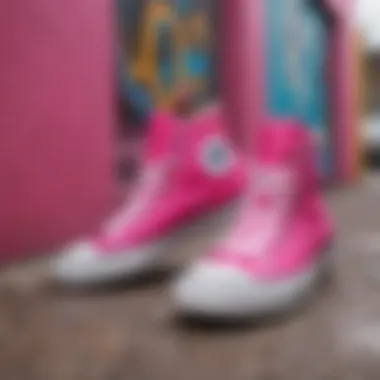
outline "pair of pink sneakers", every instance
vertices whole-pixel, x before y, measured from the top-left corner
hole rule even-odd
[[[99,235],[68,246],[53,265],[54,276],[64,283],[89,284],[135,276],[151,270],[164,255],[169,253],[170,240],[177,228],[194,218],[219,207],[242,194],[241,202],[228,234],[220,239],[211,251],[201,257],[173,283],[172,294],[176,307],[183,313],[210,317],[236,317],[255,316],[283,310],[296,303],[313,289],[326,261],[325,250],[332,239],[333,229],[319,189],[313,138],[305,127],[294,121],[273,121],[264,126],[257,136],[258,148],[253,157],[248,160],[238,155],[224,135],[220,111],[213,109],[186,122],[178,122],[169,116],[157,114],[152,118],[141,177],[129,199],[105,225]]]

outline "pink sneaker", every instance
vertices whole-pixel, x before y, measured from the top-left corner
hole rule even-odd
[[[313,289],[326,261],[326,250],[333,238],[333,229],[318,184],[319,180],[316,167],[316,156],[311,135],[306,128],[293,121],[272,121],[258,135],[259,146],[255,161],[252,165],[251,181],[236,221],[229,235],[218,244],[212,252],[197,262],[178,279],[173,288],[173,296],[178,309],[187,314],[204,317],[239,317],[256,316],[283,310],[293,305]]]
[[[168,245],[177,227],[188,222],[193,218],[217,208],[240,194],[245,180],[245,172],[241,158],[237,155],[222,133],[220,113],[216,108],[194,117],[190,122],[180,121],[163,114],[156,114],[151,121],[150,131],[146,144],[146,154],[141,173],[141,177],[128,200],[104,226],[99,236],[73,244],[65,249],[63,253],[53,265],[53,273],[57,279],[67,283],[89,283],[106,281],[138,275],[151,269],[162,255],[168,252]]]

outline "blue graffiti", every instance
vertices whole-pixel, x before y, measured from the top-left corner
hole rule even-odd
[[[328,175],[331,170],[331,148],[328,141],[329,134],[327,100],[327,87],[324,79],[325,57],[327,42],[327,27],[321,14],[305,0],[282,1],[274,0],[267,0],[268,8],[267,36],[268,42],[267,47],[268,67],[267,72],[269,109],[272,114],[282,117],[295,117],[301,120],[318,135],[321,140],[320,166],[323,173]]]

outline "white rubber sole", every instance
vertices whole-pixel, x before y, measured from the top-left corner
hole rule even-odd
[[[196,226],[202,226],[212,224],[208,220],[220,220],[222,214],[229,212],[234,203],[230,205],[222,206],[219,210],[205,214],[193,221],[175,230],[170,235],[159,240],[132,250],[122,251],[116,254],[108,255],[102,255],[95,251],[94,247],[86,242],[80,242],[67,247],[51,265],[51,271],[53,279],[58,282],[64,284],[77,286],[100,285],[104,283],[135,278],[151,272],[158,268],[168,254],[176,251],[175,247],[182,242],[185,236],[190,237],[194,234],[188,229],[192,229]]]
[[[207,319],[224,319],[222,320],[253,318],[284,313],[302,305],[315,291],[319,282],[330,271],[329,254],[324,254],[318,262],[299,274],[283,280],[263,282],[255,279],[236,268],[214,264],[199,264],[185,272],[174,285],[172,289],[172,295],[175,307],[179,314],[187,317]]]
[[[52,263],[52,275],[55,280],[62,284],[82,286],[89,285],[99,285],[103,283],[125,279],[130,279],[147,272],[153,269],[167,251],[167,243],[165,239],[139,248],[133,251],[121,252],[107,256],[102,256],[97,252],[89,249],[85,251],[76,251],[62,254],[58,259]],[[82,246],[87,243],[81,243]]]

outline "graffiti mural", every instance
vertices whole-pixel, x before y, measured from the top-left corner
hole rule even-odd
[[[216,92],[217,74],[215,58],[216,39],[215,32],[215,1],[207,0],[200,1],[178,0],[119,0],[118,7],[121,41],[121,69],[127,93],[133,97],[136,108],[147,110],[148,98],[154,106],[173,109],[184,96],[194,107],[210,99]]]
[[[322,173],[328,176],[332,167],[331,155],[328,101],[328,90],[325,78],[327,43],[329,23],[327,11],[318,6],[322,1],[304,0],[290,0],[284,1],[268,0],[267,15],[267,43],[268,67],[267,79],[268,83],[268,101],[270,112],[278,116],[287,117],[296,117],[300,119],[314,131],[320,144],[320,165]]]

